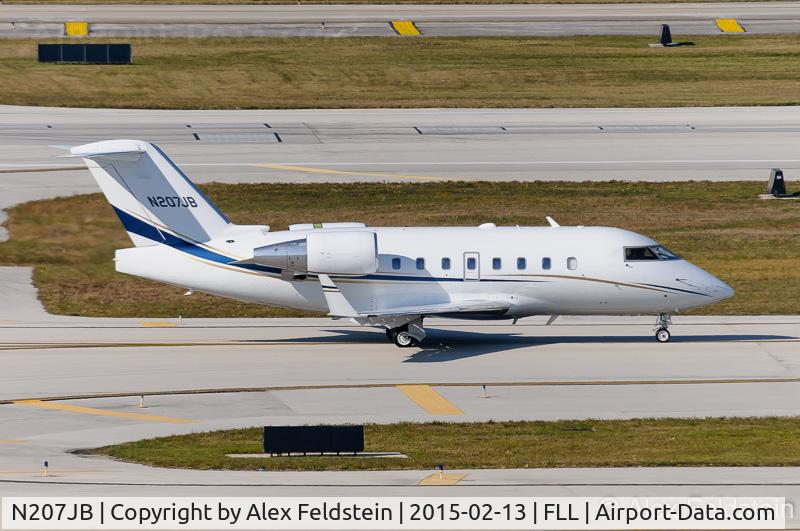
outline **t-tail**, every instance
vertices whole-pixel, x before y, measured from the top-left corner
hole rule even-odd
[[[171,243],[177,238],[189,242],[204,243],[218,237],[232,227],[229,221],[214,205],[157,146],[146,142],[134,140],[109,140],[78,146],[71,149],[71,156],[83,158],[95,179],[137,247],[148,246],[158,243]]]

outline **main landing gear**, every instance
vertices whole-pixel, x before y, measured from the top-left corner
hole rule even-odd
[[[665,343],[669,341],[671,337],[671,335],[668,328],[671,323],[671,316],[668,314],[660,314],[657,319],[654,330],[656,340],[661,343]]]
[[[396,346],[403,348],[411,347],[419,345],[426,335],[422,325],[422,318],[416,320],[399,327],[391,328],[386,328],[387,337],[394,342]]]

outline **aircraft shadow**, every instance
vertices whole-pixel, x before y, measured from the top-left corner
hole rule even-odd
[[[563,336],[527,335],[504,333],[486,333],[433,329],[427,329],[428,335],[421,347],[408,349],[410,356],[403,362],[408,363],[428,363],[445,362],[513,350],[555,344],[607,344],[616,343],[658,346],[655,340],[650,333],[637,336],[604,335],[600,336]],[[326,331],[333,335],[317,337],[303,337],[275,340],[251,340],[246,342],[269,344],[274,343],[327,344],[331,343],[389,344],[384,332],[366,329],[358,330],[335,329]],[[701,343],[798,340],[795,336],[768,334],[705,334],[701,335],[674,335],[670,343]]]
[[[431,331],[420,349],[410,355],[406,362],[415,363],[431,363],[451,361],[511,350],[556,344],[609,344],[613,343],[634,344],[641,344],[654,347],[658,345],[652,335],[632,336],[617,336],[613,335],[595,336],[540,336],[500,334],[489,334],[469,332],[436,330]],[[796,340],[794,336],[759,334],[726,334],[712,335],[695,335],[673,336],[670,343],[704,343],[785,340]]]

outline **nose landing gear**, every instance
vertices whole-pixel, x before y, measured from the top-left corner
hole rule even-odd
[[[668,328],[671,323],[671,316],[668,314],[660,314],[657,319],[654,330],[655,332],[655,337],[658,342],[663,343],[669,342],[671,335]]]

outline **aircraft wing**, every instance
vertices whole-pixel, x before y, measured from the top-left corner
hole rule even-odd
[[[510,305],[507,301],[497,300],[468,300],[435,304],[411,306],[398,306],[375,311],[358,312],[330,277],[325,274],[319,274],[318,277],[327,303],[329,307],[329,315],[337,317],[346,317],[379,321],[390,320],[407,317],[465,313],[502,313],[509,309]]]
[[[501,313],[510,308],[509,302],[504,301],[468,300],[439,304],[397,307],[376,311],[367,312],[361,315],[369,317],[386,317],[418,315],[423,316],[462,313]]]

